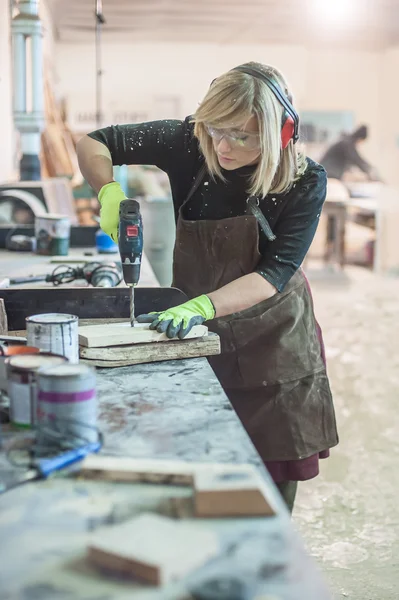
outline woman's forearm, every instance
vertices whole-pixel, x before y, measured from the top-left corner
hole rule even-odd
[[[97,194],[103,186],[110,182],[114,181],[113,174],[113,167],[111,155],[107,147],[103,144],[87,136],[85,136],[79,140],[77,147],[77,154],[80,169],[84,178],[94,190]]]
[[[237,279],[217,290],[211,293],[207,294],[214,306],[216,311],[216,317],[221,317],[244,310],[274,295],[277,291],[274,286],[257,273],[252,273]]]

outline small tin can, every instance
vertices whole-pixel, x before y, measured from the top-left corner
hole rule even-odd
[[[46,445],[47,441],[53,439],[47,432],[52,430],[57,432],[73,447],[87,443],[96,442],[98,438],[97,423],[96,372],[92,367],[82,364],[66,364],[39,370],[38,376],[38,430],[37,434],[39,444]]]
[[[35,346],[44,351],[65,356],[72,363],[79,363],[78,317],[74,315],[58,313],[36,314],[26,318],[27,343],[31,346]]]
[[[68,255],[70,238],[70,220],[68,216],[48,213],[48,214],[36,217],[35,222],[36,253],[43,255]]]
[[[39,353],[41,354],[21,355],[11,356],[6,360],[7,378],[7,387],[10,404],[10,422],[20,427],[30,427],[36,424],[37,406],[37,372],[42,368],[67,363],[67,359],[63,356],[56,355],[48,353]]]

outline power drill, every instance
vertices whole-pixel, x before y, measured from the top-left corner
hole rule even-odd
[[[142,253],[143,249],[143,227],[139,204],[136,200],[130,199],[126,199],[120,203],[119,214],[119,225],[118,240],[122,266],[124,282],[130,287],[130,323],[133,328],[134,325],[134,288],[138,283],[140,275]]]
[[[16,285],[37,282],[49,282],[56,286],[70,283],[76,280],[85,280],[94,287],[116,287],[122,280],[122,273],[121,266],[114,262],[88,262],[81,266],[74,267],[67,264],[60,264],[49,274],[11,278],[9,282],[12,285]]]
[[[115,287],[121,282],[122,278],[121,268],[116,262],[107,262],[101,263],[95,262],[85,263],[82,269],[83,278],[94,287]]]

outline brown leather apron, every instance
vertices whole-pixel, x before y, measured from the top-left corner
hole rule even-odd
[[[291,279],[284,290],[248,309],[206,322],[210,331],[216,332],[221,338],[222,354],[208,359],[211,365],[263,461],[286,461],[302,459],[334,446],[338,443],[333,404],[314,315],[312,300],[304,274],[299,270]],[[211,292],[255,270],[260,260],[258,220],[252,214],[227,219],[190,221],[183,218],[183,210],[198,185],[196,180],[179,212],[174,253],[173,285],[186,293],[190,299],[202,294]]]

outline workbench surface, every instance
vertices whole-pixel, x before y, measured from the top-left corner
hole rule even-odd
[[[260,600],[327,600],[331,598],[315,564],[305,551],[277,492],[206,359],[198,358],[111,369],[97,369],[97,390],[99,402],[99,423],[105,442],[102,452],[108,455],[180,460],[255,464],[264,478],[269,500],[278,512],[275,517],[231,519],[191,519],[191,489],[185,487],[143,484],[127,484],[85,480],[60,474],[46,481],[26,483],[0,495],[0,600],[161,600],[187,599],[187,586],[203,578],[222,575],[239,576],[249,587],[250,595],[244,597]],[[168,516],[188,518],[200,527],[212,527],[219,536],[223,549],[220,557],[177,584],[161,588],[146,587],[97,572],[85,561],[85,550],[92,534],[98,528],[121,522],[144,511],[155,511]],[[19,472],[7,462],[5,451],[16,433],[3,426],[3,446],[0,452],[0,481],[8,482]],[[7,259],[4,252],[0,252],[0,259]],[[5,273],[5,262],[0,270]]]
[[[99,527],[122,521],[144,510],[175,516],[176,506],[170,499],[179,496],[182,510],[191,497],[191,489],[182,487],[142,484],[116,484],[58,476],[45,481],[27,483],[0,495],[0,599],[51,600],[177,599],[184,597],[185,584],[205,575],[217,573],[240,575],[256,587],[258,598],[270,600],[326,600],[330,597],[312,560],[307,555],[291,524],[290,520],[258,456],[206,360],[201,358],[111,369],[98,370],[97,386],[100,406],[99,420],[105,439],[104,453],[132,457],[183,459],[188,461],[247,462],[257,465],[262,472],[267,485],[268,496],[277,508],[277,516],[252,519],[201,520],[197,523],[215,528],[228,548],[218,560],[198,571],[184,582],[163,589],[147,588],[96,573],[85,561],[85,548],[92,532]],[[9,469],[4,452],[0,453],[0,468]],[[5,447],[10,435],[5,432]]]

